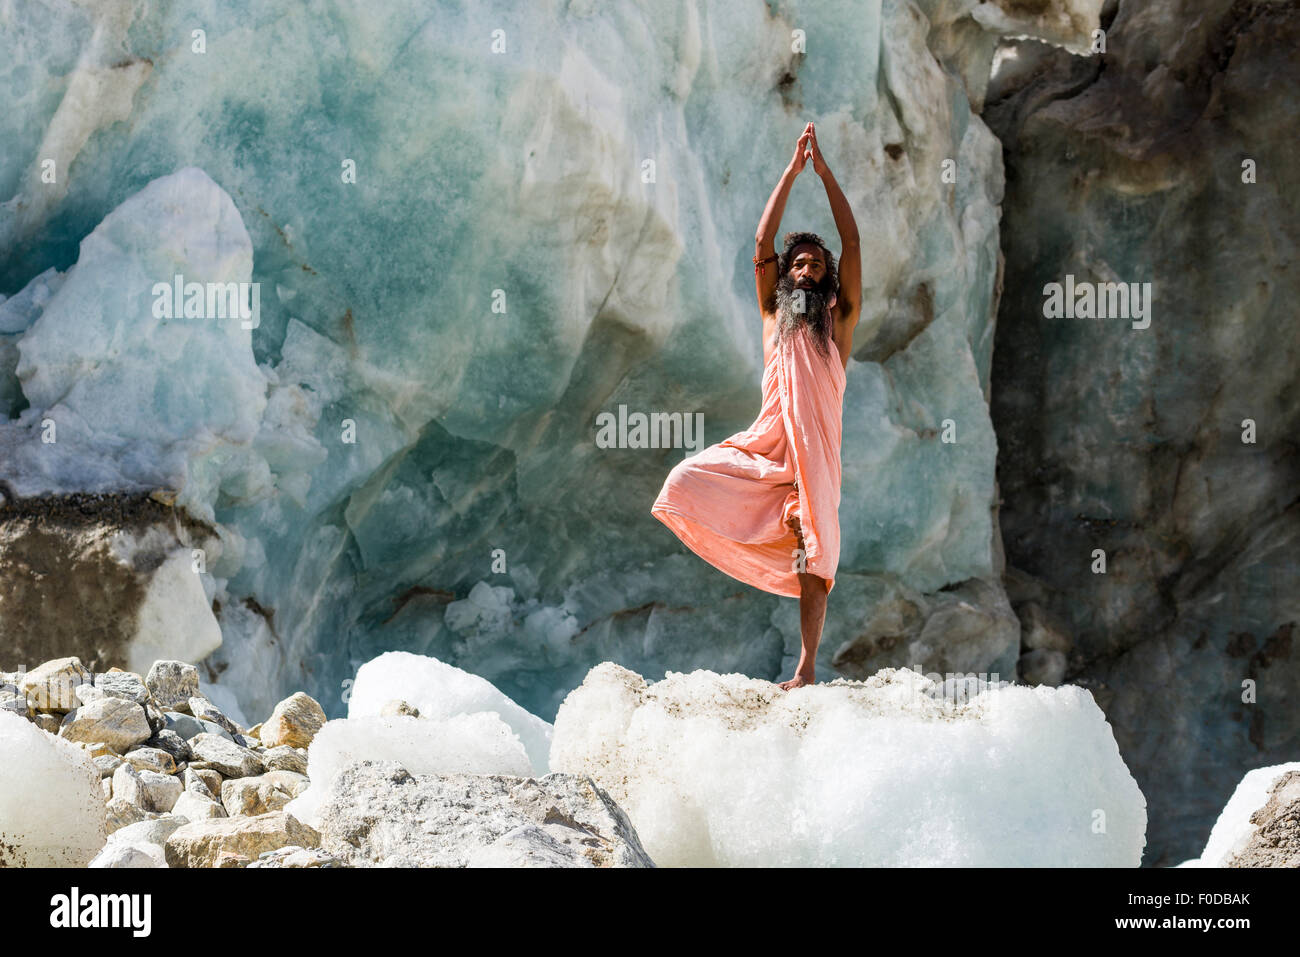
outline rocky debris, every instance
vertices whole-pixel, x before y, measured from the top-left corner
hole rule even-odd
[[[541,779],[463,774],[411,776],[398,762],[352,764],[326,795],[331,847],[322,847],[322,834],[284,808],[309,788],[307,749],[327,718],[313,698],[299,692],[279,702],[268,720],[245,731],[197,691],[197,670],[181,661],[156,661],[146,677],[119,669],[92,675],[75,657],[45,663],[30,673],[0,674],[0,716],[39,738],[41,728],[84,764],[90,813],[103,815],[102,843],[85,849],[75,861],[95,868],[421,866],[652,866],[624,813],[588,778],[553,774]],[[384,707],[384,715],[421,721],[418,709],[399,699]]]
[[[1300,867],[1300,771],[1290,771],[1280,776],[1273,786],[1266,803],[1252,814],[1249,820],[1257,829],[1245,846],[1224,864],[1225,867],[1241,868],[1256,867]]]
[[[156,771],[160,774],[175,774],[175,758],[160,748],[137,748],[132,752],[126,755],[126,762],[137,771]]]
[[[163,751],[171,756],[174,763],[178,765],[182,762],[188,762],[194,756],[186,741],[174,732],[165,728],[155,732],[153,736],[144,743],[144,747]]]
[[[67,740],[91,743],[102,742],[122,754],[147,741],[153,734],[144,709],[136,703],[119,697],[104,696],[67,712],[60,725],[58,734]]]
[[[282,809],[291,800],[307,788],[309,782],[306,775],[287,771],[272,771],[259,776],[246,777],[224,781],[221,787],[221,802],[229,816],[252,816]]]
[[[268,770],[281,770],[290,771],[305,775],[307,774],[307,760],[306,749],[297,749],[284,745],[278,745],[267,750],[263,756],[263,761]]]
[[[253,776],[264,772],[264,766],[256,752],[212,733],[200,733],[188,742],[195,759],[210,768],[219,772],[225,777],[239,778]]]
[[[75,709],[79,703],[74,690],[79,685],[93,682],[92,676],[77,657],[67,657],[49,661],[22,675],[18,682],[18,689],[27,699],[32,708],[48,712],[65,713]]]
[[[232,721],[214,705],[206,699],[200,696],[192,696],[189,700],[190,715],[201,721],[214,723],[219,726],[233,736],[240,736],[245,733],[236,723]]]
[[[361,761],[348,764],[334,779],[319,812],[320,847],[352,866],[436,867],[485,866],[652,867],[630,821],[606,793],[587,776],[553,773],[540,778],[461,774],[410,775],[397,761]]]
[[[106,830],[110,835],[125,826],[160,817],[160,813],[147,810],[125,798],[114,796],[107,800],[105,804]]]
[[[248,864],[248,868],[294,868],[317,867],[336,867],[345,866],[342,861],[320,848],[304,848],[290,845],[271,851],[262,852],[257,860]]]
[[[211,798],[204,796],[195,790],[186,790],[178,798],[172,808],[172,813],[193,821],[224,817],[228,816],[224,806]]]
[[[86,867],[91,868],[163,868],[167,866],[161,848],[150,845],[139,845],[109,842],[101,851]]]
[[[245,866],[265,851],[293,845],[304,848],[320,847],[320,834],[286,812],[278,811],[251,817],[219,818],[192,822],[179,828],[167,838],[164,846],[166,863],[170,867],[200,867]]]
[[[87,866],[97,868],[167,868],[163,844],[172,833],[187,822],[186,818],[173,814],[166,814],[122,827],[110,834],[102,850]]]
[[[141,677],[133,673],[118,670],[96,674],[93,686],[105,694],[130,700],[142,706],[149,704],[158,705]]]
[[[214,800],[218,800],[222,783],[222,778],[219,772],[209,769],[201,769],[195,768],[191,765],[187,770],[199,779],[202,785],[206,787],[208,793],[204,794],[198,787],[187,783],[187,787],[203,796],[207,796]]]
[[[267,748],[282,745],[298,748],[307,748],[327,719],[321,706],[308,695],[298,692],[277,704],[271,716],[264,724],[259,733],[260,740]]]
[[[145,684],[162,709],[188,712],[190,698],[199,695],[199,678],[197,669],[192,665],[179,661],[161,660],[154,663],[145,679]]]

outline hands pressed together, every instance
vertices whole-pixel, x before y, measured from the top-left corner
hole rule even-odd
[[[790,167],[795,174],[802,172],[807,161],[811,158],[814,171],[820,176],[824,175],[828,168],[817,144],[814,124],[809,122],[797,142],[794,155]]]

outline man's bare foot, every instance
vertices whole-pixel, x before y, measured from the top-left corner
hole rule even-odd
[[[796,688],[815,683],[815,678],[812,674],[806,676],[797,672],[792,679],[780,683],[779,686],[782,690],[792,690]]]

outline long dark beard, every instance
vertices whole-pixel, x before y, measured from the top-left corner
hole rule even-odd
[[[778,280],[775,292],[778,320],[778,340],[783,341],[793,335],[797,328],[802,325],[808,326],[816,347],[823,355],[828,354],[833,321],[827,306],[830,292],[824,283],[800,290],[796,287],[793,279],[786,275]]]

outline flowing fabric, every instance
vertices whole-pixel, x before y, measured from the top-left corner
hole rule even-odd
[[[799,598],[797,536],[786,523],[797,514],[804,541],[804,572],[826,578],[830,592],[838,565],[840,545],[838,510],[842,477],[840,458],[845,370],[833,341],[828,341],[828,356],[818,352],[807,325],[801,324],[789,338],[776,344],[764,368],[761,412],[751,427],[676,464],[650,511],[698,556],[734,578],[768,592]]]

